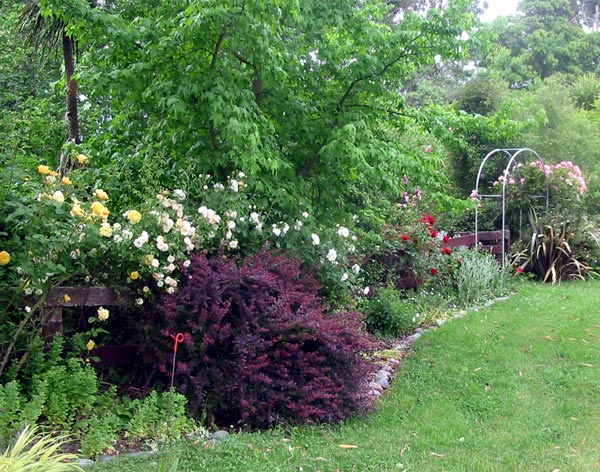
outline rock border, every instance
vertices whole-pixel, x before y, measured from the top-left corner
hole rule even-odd
[[[379,369],[369,375],[367,387],[367,393],[372,403],[376,403],[378,399],[382,397],[385,390],[389,388],[397,370],[403,360],[409,353],[413,343],[419,339],[426,331],[434,330],[442,326],[448,321],[466,316],[470,312],[477,312],[484,308],[489,307],[496,303],[508,300],[511,296],[503,296],[490,300],[479,306],[476,306],[454,312],[448,312],[448,317],[443,319],[437,319],[434,324],[423,328],[418,328],[412,333],[396,341],[392,341],[391,348],[381,351],[376,351],[375,356],[379,358],[382,365]],[[388,354],[377,356],[377,352]]]

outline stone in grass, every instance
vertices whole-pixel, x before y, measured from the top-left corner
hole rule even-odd
[[[99,463],[103,463],[111,461],[117,458],[117,457],[122,458],[145,458],[149,457],[155,453],[154,451],[139,451],[135,452],[128,452],[116,455],[106,454],[101,455],[97,458]]]
[[[416,332],[415,333],[407,337],[406,340],[409,342],[413,342],[420,338],[422,335],[422,333]]]
[[[222,430],[218,430],[211,434],[208,439],[204,444],[204,447],[214,447],[222,443],[228,438],[229,434],[227,431]]]
[[[229,435],[230,434],[226,431],[222,430],[217,430],[219,431],[216,431],[210,435],[209,439],[217,441],[222,441],[226,439]]]
[[[389,386],[389,379],[390,375],[388,371],[380,370],[377,374],[377,380],[376,378],[377,383],[379,383],[383,389],[387,389]]]

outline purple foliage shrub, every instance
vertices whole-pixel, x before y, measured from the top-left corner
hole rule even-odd
[[[301,271],[299,260],[264,249],[259,254],[247,259],[239,268],[233,260],[199,255],[192,259],[179,291],[163,300],[162,310],[167,326],[164,336],[183,331],[185,338],[177,355],[176,382],[213,422],[223,425],[237,424],[246,428],[264,428],[275,424],[336,422],[367,408],[365,381],[370,366],[363,354],[372,349],[372,342],[363,328],[361,315],[356,312],[328,313],[322,299],[317,295],[320,285],[311,274]],[[170,372],[171,362],[165,361],[162,367],[165,372]]]

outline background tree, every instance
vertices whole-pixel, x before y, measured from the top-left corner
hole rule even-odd
[[[67,130],[67,141],[77,144],[81,144],[81,137],[78,107],[78,83],[75,77],[75,58],[77,47],[77,43],[75,35],[74,22],[80,20],[87,9],[93,5],[93,0],[85,1],[75,1],[68,4],[60,4],[56,5],[46,0],[29,0],[23,9],[20,20],[20,29],[25,35],[27,43],[43,54],[52,50],[61,49],[63,62],[66,92],[66,108],[65,119]],[[73,163],[68,161],[68,154],[62,154],[60,164],[61,172],[65,172]]]
[[[577,22],[575,13],[572,9],[569,0],[524,0],[518,5],[521,15],[508,19],[504,18],[484,27],[488,34],[496,37],[494,48],[486,53],[482,60],[481,65],[498,71],[503,70],[503,75],[511,80],[511,86],[521,88],[529,85],[536,78],[546,78],[556,73],[575,74],[597,71],[600,52],[600,43],[598,33],[586,33]]]
[[[15,163],[26,166],[29,160],[35,161],[35,155],[58,155],[61,144],[60,133],[52,127],[64,115],[64,105],[55,99],[51,84],[59,80],[59,64],[50,57],[43,63],[35,52],[24,44],[21,36],[18,32],[19,16],[23,6],[20,0],[0,3],[0,54],[3,58],[0,62],[0,135],[3,145],[0,149],[0,161],[5,171]]]
[[[297,205],[297,195],[304,195],[326,214],[362,199],[353,194],[358,188],[373,188],[390,195],[399,194],[403,175],[409,173],[434,191],[441,189],[439,167],[442,161],[423,156],[423,149],[407,149],[400,138],[411,122],[411,114],[398,92],[418,67],[433,63],[436,56],[456,58],[466,54],[466,40],[459,39],[462,31],[470,28],[474,18],[466,12],[471,2],[456,1],[444,10],[432,10],[426,15],[408,13],[394,26],[385,21],[390,10],[384,3],[340,0],[325,5],[315,1],[282,3],[276,7],[269,2],[241,3],[233,1],[182,5],[176,2],[151,8],[134,3],[117,15],[107,16],[85,60],[86,68],[82,75],[94,101],[103,101],[105,118],[89,146],[95,148],[107,164],[114,158],[120,174],[131,176],[131,185],[148,186],[138,177],[152,168],[161,177],[153,181],[161,186],[187,175],[206,173],[223,177],[238,169],[257,178],[266,198],[285,208]],[[420,173],[410,170],[422,165]]]

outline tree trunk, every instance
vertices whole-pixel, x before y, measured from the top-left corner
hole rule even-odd
[[[68,141],[79,144],[81,140],[79,128],[78,111],[78,83],[73,77],[75,65],[74,58],[74,40],[63,31],[62,37],[63,55],[66,79],[66,113],[65,117],[68,134]],[[73,164],[65,156],[61,156],[60,163],[60,170],[61,174],[67,173]]]
[[[78,95],[78,86],[77,81],[73,79],[74,69],[74,42],[72,38],[68,36],[63,32],[63,50],[66,79],[66,117],[68,132],[68,140],[78,143],[81,142],[79,130],[77,97]]]

